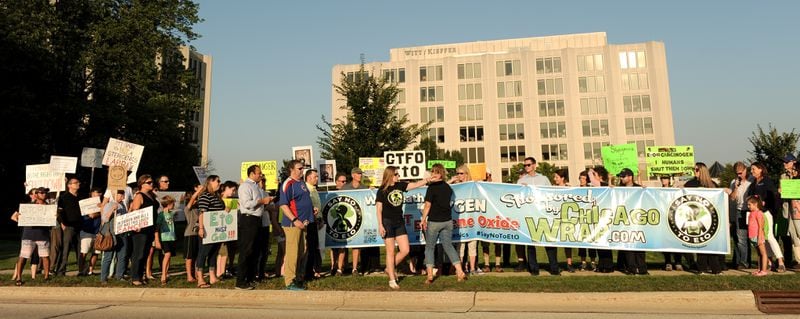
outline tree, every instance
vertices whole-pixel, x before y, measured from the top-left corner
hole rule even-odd
[[[456,162],[456,168],[464,163],[464,158],[460,151],[452,151],[441,149],[438,147],[436,142],[432,139],[427,137],[421,139],[418,145],[414,147],[414,150],[424,150],[426,155],[426,160],[443,160],[452,161]],[[455,169],[447,169],[448,174],[452,175],[455,171]]]
[[[771,178],[778,180],[783,171],[783,163],[782,158],[789,153],[795,153],[797,149],[797,144],[800,137],[795,131],[779,133],[776,128],[769,124],[769,128],[767,133],[760,125],[757,125],[757,131],[754,131],[752,136],[749,140],[753,147],[753,151],[748,152],[753,156],[750,160],[753,162],[760,162],[764,163]]]
[[[554,183],[553,176],[557,168],[553,165],[547,162],[537,162],[536,173],[546,176],[550,180],[551,184]],[[524,163],[519,163],[512,166],[509,171],[509,175],[507,179],[501,182],[512,183],[516,183],[519,178],[524,172]]]
[[[398,118],[396,110],[398,90],[396,86],[383,79],[376,78],[365,70],[363,61],[359,70],[354,76],[348,77],[343,73],[340,84],[334,86],[337,93],[343,96],[343,104],[339,108],[347,111],[345,118],[329,121],[322,117],[323,124],[315,126],[323,135],[317,139],[323,158],[336,160],[338,169],[347,173],[354,167],[358,167],[358,157],[383,157],[384,151],[404,150],[410,145],[428,128],[429,124],[420,125],[410,124],[406,114]]]
[[[721,187],[727,187],[729,186],[731,181],[737,177],[737,175],[733,163],[728,163],[724,165],[724,168],[719,177],[719,184],[717,184]]]

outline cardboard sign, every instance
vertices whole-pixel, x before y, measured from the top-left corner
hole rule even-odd
[[[115,218],[115,234],[120,234],[151,226],[154,224],[153,217],[153,207],[152,206],[137,210],[121,215],[117,215]]]
[[[693,146],[657,146],[653,147],[646,147],[647,175],[671,175],[676,174],[693,175],[695,162],[694,155],[694,150]]]
[[[57,205],[24,204],[20,204],[18,212],[19,212],[18,226],[45,226],[50,227],[57,226]]]
[[[101,208],[98,206],[100,203],[100,197],[91,197],[79,201],[80,211],[81,209],[81,215],[85,216],[94,213],[100,212]]]
[[[336,160],[322,160],[322,163],[319,164],[319,183],[318,181],[319,186],[331,186],[335,185],[336,171],[337,173],[336,166]]]
[[[238,210],[232,210],[229,212],[223,211],[209,211],[203,213],[203,226],[204,224],[205,235],[202,240],[203,244],[232,241],[238,240]]]
[[[102,161],[104,156],[105,150],[103,149],[98,149],[94,148],[84,147],[82,151],[81,158],[80,162],[82,167],[93,168],[102,168]]]
[[[306,169],[310,169],[310,168],[314,167],[313,154],[312,150],[312,146],[296,146],[292,148],[293,159],[301,161]]]
[[[51,156],[49,165],[51,170],[55,172],[61,172],[75,174],[78,161],[78,157],[56,156]]]
[[[484,163],[476,163],[472,164],[468,164],[468,167],[470,171],[470,176],[473,181],[483,181],[486,177],[486,164]]]
[[[363,171],[362,178],[362,184],[369,186],[373,185],[378,186],[381,182],[384,169],[385,171],[386,166],[385,162],[383,158],[359,158],[359,168]]]
[[[265,179],[265,190],[278,190],[278,180],[277,161],[255,161],[253,162],[242,162],[241,167],[241,180],[243,181],[248,178],[247,172],[247,168],[253,165],[257,165],[261,168],[262,174]]]
[[[144,146],[112,138],[110,138],[103,158],[102,164],[110,167],[113,166],[121,166],[132,172],[128,177],[127,183],[131,183],[136,182],[136,173],[144,150]]]
[[[65,173],[63,172],[52,171],[49,164],[38,164],[36,165],[26,165],[26,180],[25,184],[26,188],[24,192],[28,193],[32,188],[43,187],[50,189],[51,192],[66,191]]]
[[[397,173],[399,174],[401,180],[415,180],[424,178],[426,170],[426,163],[425,152],[421,150],[416,151],[390,151],[384,152],[384,160],[387,166],[393,166],[398,167]]]
[[[208,176],[207,168],[206,167],[198,166],[193,166],[193,170],[198,180],[199,184],[204,184],[206,179]]]
[[[156,195],[159,202],[162,201],[165,196],[171,196],[175,201],[174,208],[171,210],[176,213],[173,218],[174,221],[185,221],[185,215],[184,211],[185,205],[185,197],[187,197],[185,192],[161,191],[156,191]],[[162,205],[161,209],[165,208]]]
[[[434,164],[441,164],[443,165],[445,169],[455,169],[456,167],[456,161],[438,160],[428,160],[427,163],[427,169],[431,169]]]
[[[781,199],[800,199],[800,179],[780,179],[781,195]]]
[[[124,167],[120,166],[113,166],[109,168],[107,189],[112,190],[123,190],[127,187],[126,179],[127,175],[127,171]]]
[[[638,175],[638,158],[637,149],[635,144],[623,144],[619,145],[610,145],[602,147],[601,152],[603,164],[610,174],[615,175],[619,173],[624,168],[628,168],[633,171],[634,175]]]

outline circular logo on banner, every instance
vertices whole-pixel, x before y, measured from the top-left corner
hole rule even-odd
[[[668,221],[670,229],[675,236],[684,243],[691,246],[705,246],[707,242],[714,238],[719,228],[719,216],[716,209],[708,199],[698,195],[684,195],[673,201],[669,208]]]
[[[362,209],[356,200],[348,196],[337,196],[329,200],[325,205],[323,209],[323,217],[326,221],[328,226],[326,229],[328,235],[333,239],[337,241],[346,241],[357,234],[362,224]]]

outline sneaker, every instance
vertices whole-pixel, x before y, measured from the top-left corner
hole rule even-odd
[[[395,280],[390,280],[389,283],[389,287],[396,290],[400,288],[400,287],[396,282]]]
[[[587,270],[587,263],[584,261],[582,261],[580,266],[579,269],[582,272]]]
[[[665,271],[672,271],[673,269],[672,265],[670,264],[666,264],[665,269]]]
[[[597,268],[597,266],[595,261],[592,261],[590,265],[589,271],[590,269],[590,271],[598,269]]]
[[[477,268],[469,274],[474,275],[484,275],[485,273],[482,269],[478,268]]]
[[[343,276],[343,272],[342,269],[337,269],[334,274],[334,276],[339,277]]]
[[[235,290],[253,290],[256,288],[248,285],[242,286],[237,285],[236,287],[235,285]],[[287,287],[288,290],[294,290],[292,289],[291,289]]]
[[[786,269],[785,265],[779,265],[777,269],[778,274],[779,273],[782,273],[786,271]]]
[[[352,272],[352,276],[357,277],[362,275],[363,274],[359,273],[357,269],[353,269]]]
[[[676,271],[682,271],[684,270],[681,264],[677,264],[674,269]]]
[[[502,273],[504,272],[503,268],[498,265],[497,264],[494,268],[494,272],[498,273]]]
[[[306,289],[301,286],[298,285],[293,282],[285,288],[287,289],[285,290],[294,291],[303,291]]]

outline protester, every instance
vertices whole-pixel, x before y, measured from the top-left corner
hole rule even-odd
[[[146,271],[146,278],[149,280],[155,280],[152,269],[154,263],[154,259],[160,261],[164,259],[164,252],[159,248],[154,246],[150,247],[149,250],[146,262],[145,273]],[[165,192],[169,190],[170,182],[169,177],[165,175],[161,175],[158,179],[157,185],[154,189],[154,193],[157,195],[156,199],[161,198],[158,195],[159,192]],[[163,268],[163,265],[160,265],[157,269]],[[158,238],[156,237],[154,240],[154,245]],[[155,258],[156,251],[159,257]]]
[[[458,255],[452,244],[452,237],[453,225],[450,205],[453,195],[453,190],[445,181],[447,172],[441,164],[434,164],[432,168],[431,177],[426,182],[432,182],[428,188],[425,197],[425,202],[420,225],[425,233],[426,248],[425,251],[425,262],[427,270],[427,275],[426,284],[432,284],[434,277],[433,269],[434,263],[434,249],[437,241],[440,241],[445,253],[448,257],[450,261],[455,267],[458,281],[466,280],[466,276],[459,261]]]
[[[262,173],[259,165],[252,165],[247,168],[247,177],[238,189],[239,206],[240,212],[238,242],[239,258],[235,289],[251,290],[255,287],[249,283],[255,281],[256,273],[257,255],[255,249],[257,246],[255,242],[258,236],[262,223],[262,218],[266,213],[264,207],[271,202],[272,198],[266,195],[262,189],[258,184],[262,178]]]
[[[66,275],[69,253],[73,249],[76,254],[76,260],[80,260],[80,251],[78,246],[80,242],[79,237],[80,230],[83,225],[83,220],[81,215],[79,202],[82,198],[78,193],[81,183],[78,179],[73,177],[68,179],[67,188],[67,192],[65,192],[59,197],[58,204],[59,213],[58,214],[61,227],[63,232],[62,241],[61,257],[55,272],[62,277]]]
[[[202,239],[206,237],[207,233],[204,227],[204,221],[205,213],[212,211],[224,211],[226,207],[220,195],[220,188],[221,182],[219,176],[215,175],[209,175],[206,179],[200,195],[198,199],[198,239],[201,244],[199,250],[198,257],[195,264],[195,274],[198,288],[209,288],[219,281],[216,270],[216,261],[218,252],[220,248],[220,243],[202,244]],[[208,284],[204,279],[203,274],[207,269],[209,276]]]
[[[596,263],[597,249],[578,248],[578,255],[581,259],[580,271],[593,271],[596,267]],[[589,181],[588,170],[584,170],[579,173],[579,187],[589,187]],[[587,258],[588,256],[591,264],[587,264]]]
[[[535,186],[551,186],[550,180],[547,177],[536,173],[537,163],[534,157],[526,157],[523,162],[523,169],[525,173],[519,177],[517,184]],[[534,276],[539,276],[539,267],[536,255],[536,246],[530,245],[527,249],[528,271]],[[551,275],[560,275],[560,270],[558,264],[556,247],[544,247],[549,261],[549,271]],[[518,260],[520,260],[520,255],[518,249]]]
[[[480,268],[476,268],[477,258],[477,250],[478,240],[472,240],[467,242],[461,241],[458,245],[459,256],[461,260],[465,254],[466,249],[469,260],[467,265],[462,259],[460,262],[466,269],[468,266],[468,272],[472,275],[483,274],[483,272]],[[472,181],[472,180],[467,164],[463,164],[456,169],[456,174],[447,183],[454,184]]]
[[[317,279],[322,277],[322,256],[324,256],[324,224],[322,221],[322,216],[319,214],[321,210],[321,204],[319,194],[316,186],[319,180],[319,173],[314,169],[309,169],[305,171],[305,182],[310,194],[314,211],[315,219],[307,226],[306,239],[308,258],[304,271],[306,279]]]
[[[163,210],[159,212],[156,224],[157,232],[158,235],[155,239],[154,247],[162,252],[164,256],[161,262],[161,286],[166,285],[168,278],[170,259],[176,250],[176,238],[174,222],[175,211],[174,213],[175,199],[167,194],[162,199],[160,203]]]
[[[679,271],[683,271],[682,258],[682,253],[670,252],[663,252],[664,260],[664,271],[670,271],[674,270]],[[672,187],[672,177],[669,175],[663,175],[660,177],[661,187],[665,188]]]
[[[105,284],[111,275],[112,260],[116,259],[116,268],[113,274],[117,280],[123,280],[123,275],[128,263],[128,256],[127,251],[130,246],[130,242],[129,233],[126,232],[115,236],[115,243],[112,250],[103,252],[101,264],[101,283]],[[110,223],[111,233],[114,233],[114,223],[117,217],[127,213],[126,207],[123,203],[125,196],[125,190],[118,190],[110,201],[105,205],[101,214],[101,224]]]
[[[625,267],[619,267],[627,270],[627,274],[632,275],[649,275],[645,258],[645,251],[619,251],[618,254],[619,259],[624,261],[623,263]],[[620,187],[640,187],[642,186],[634,182],[634,175],[632,170],[628,168],[623,168],[617,176],[620,180]]]
[[[27,259],[31,259],[35,250],[43,264],[43,272],[45,281],[49,280],[50,260],[49,256],[50,234],[50,227],[42,226],[22,226],[21,246],[19,258],[15,266],[15,270],[12,279],[15,280],[15,285],[19,286],[23,285],[22,274]],[[46,188],[40,187],[34,190],[34,199],[33,204],[43,205],[47,204],[44,199],[48,191]],[[20,213],[16,212],[11,219],[18,223]],[[35,279],[36,269],[32,267],[31,272],[32,279]]]
[[[708,168],[704,162],[697,162],[694,169],[695,177],[684,184],[684,187],[691,188],[699,187],[702,188],[714,188],[719,187],[711,178]],[[697,266],[698,274],[702,275],[708,273],[717,275],[722,273],[722,267],[724,262],[720,263],[720,256],[713,254],[709,254],[697,253]]]
[[[748,236],[751,242],[756,246],[759,257],[758,270],[752,273],[755,276],[765,276],[769,273],[767,252],[765,246],[765,230],[769,228],[764,219],[763,212],[764,207],[761,200],[758,197],[752,196],[747,198],[747,206],[750,211],[748,225]]]
[[[590,185],[596,187],[609,186],[609,172],[604,166],[597,166],[587,171]],[[595,272],[606,273],[610,273],[614,271],[613,256],[612,250],[608,249],[597,249],[598,259],[597,267],[595,268]]]
[[[199,228],[198,220],[197,201],[202,193],[203,191],[203,185],[195,184],[193,193],[190,197],[184,209],[186,221],[186,227],[184,231],[184,253],[185,269],[187,276],[187,282],[192,283],[196,282],[195,274],[196,272],[195,262],[199,252],[200,243],[198,234]]]
[[[286,238],[286,254],[284,264],[284,282],[287,290],[305,290],[303,271],[307,258],[307,254],[305,241],[307,226],[314,218],[314,209],[308,188],[302,179],[304,166],[299,160],[291,160],[288,164],[290,176],[281,184],[279,204],[283,215],[282,225]]]
[[[344,266],[346,262],[347,248],[331,248],[331,274],[334,274],[336,276],[343,276]],[[347,176],[343,173],[337,173],[335,181],[335,190],[342,190],[347,182]]]
[[[731,202],[729,205],[729,218],[733,229],[731,236],[734,241],[733,260],[734,269],[749,269],[751,266],[751,255],[750,246],[748,242],[748,233],[747,217],[749,209],[746,199],[745,194],[751,183],[750,177],[746,165],[740,161],[734,164],[734,170],[736,173],[736,178],[731,181],[729,188],[725,190],[728,194]]]
[[[140,229],[134,230],[131,237],[132,246],[131,259],[131,273],[132,285],[139,286],[147,284],[147,280],[144,269],[146,265],[146,257],[149,250],[153,243],[157,231],[155,226],[149,226]],[[160,205],[153,190],[153,178],[149,175],[144,173],[138,180],[139,191],[135,193],[130,208],[131,212],[141,209],[152,207],[153,213],[153,222],[157,220],[158,209]]]
[[[399,181],[399,174],[396,167],[392,166],[388,166],[384,171],[381,185],[377,193],[376,200],[376,207],[379,230],[379,234],[384,240],[386,251],[386,272],[389,278],[389,286],[393,289],[398,289],[396,266],[399,265],[408,254],[410,249],[408,237],[403,216],[403,208],[405,201],[404,193],[410,190],[426,185],[428,180],[424,179],[414,183],[403,182]],[[395,243],[398,246],[399,252],[395,252]]]
[[[559,169],[554,172],[553,179],[555,183],[555,186],[568,187],[569,178],[568,174],[568,170],[564,169]],[[566,256],[567,268],[568,272],[572,273],[576,272],[573,267],[572,252],[572,248],[564,248],[565,258]],[[550,248],[555,250],[555,247]],[[550,249],[546,247],[545,250]]]
[[[235,259],[238,249],[238,242],[233,240],[220,243],[220,247],[216,261],[216,267],[217,277],[224,279],[234,278],[236,270],[234,264]],[[239,185],[232,181],[225,181],[221,186],[221,191],[220,195],[225,205],[225,210],[227,214],[232,214],[239,209],[238,197],[235,197]]]
[[[786,261],[790,263],[790,267],[794,269],[800,269],[800,212],[794,210],[790,200],[783,200],[783,214],[779,214],[778,218],[779,224],[776,228],[776,233],[781,235],[781,239],[784,246],[784,256]],[[797,169],[798,165],[797,157],[790,153],[783,158],[784,164],[784,174],[782,174],[781,179],[800,179],[800,170]]]
[[[765,219],[765,223],[771,230],[775,229],[775,225],[769,221],[768,212],[779,212],[780,196],[776,185],[772,179],[768,176],[768,172],[766,166],[760,162],[754,162],[750,167],[752,175],[754,179],[746,192],[746,196],[757,196],[763,203]],[[778,261],[775,271],[781,272],[785,271],[785,266],[783,262],[783,255],[777,241],[771,242],[768,234],[766,238],[769,250]],[[770,230],[769,234],[774,233]]]
[[[356,167],[351,170],[351,182],[344,185],[340,190],[346,190],[367,189],[368,187],[362,183],[363,171],[358,167]],[[357,248],[351,248],[352,262],[352,275],[357,276],[361,275],[358,269],[360,256],[361,254],[361,249]]]

